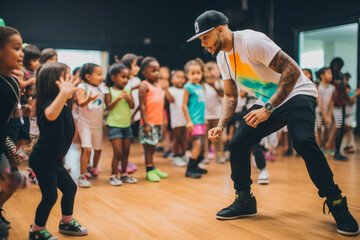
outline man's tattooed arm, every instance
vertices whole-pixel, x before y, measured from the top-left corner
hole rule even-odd
[[[222,111],[221,116],[219,121],[219,125],[226,127],[229,122],[231,119],[234,113],[238,103],[238,94],[237,87],[236,83],[232,80],[230,79],[228,80],[224,80],[224,96],[222,104]]]
[[[269,66],[271,69],[281,74],[277,90],[274,95],[270,98],[269,102],[275,107],[279,106],[287,97],[290,93],[294,87],[300,75],[301,74],[296,62],[284,52],[281,49],[275,56],[270,63]]]

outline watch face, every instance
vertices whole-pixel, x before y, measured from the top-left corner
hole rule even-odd
[[[270,111],[274,108],[273,107],[270,103],[266,103],[265,105],[265,109],[269,111]]]

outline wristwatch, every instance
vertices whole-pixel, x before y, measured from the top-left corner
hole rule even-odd
[[[222,131],[224,131],[224,127],[223,126],[219,124],[219,125],[216,126],[222,128]]]
[[[266,112],[272,113],[276,108],[271,104],[273,103],[267,102],[264,106]]]

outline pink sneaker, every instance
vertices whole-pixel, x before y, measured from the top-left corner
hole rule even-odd
[[[128,167],[127,165],[126,173],[129,174],[133,173],[137,170],[137,166],[134,164],[130,162],[128,162]],[[122,169],[120,164],[118,167],[118,172],[121,172]]]
[[[137,166],[134,164],[130,162],[128,162],[127,171],[127,173],[132,173],[136,171],[137,170]]]
[[[264,155],[265,159],[269,161],[275,161],[276,159],[272,152],[265,152]]]
[[[96,176],[97,178],[99,174],[99,170],[96,168],[92,168],[90,172],[93,178],[94,177],[95,178]]]

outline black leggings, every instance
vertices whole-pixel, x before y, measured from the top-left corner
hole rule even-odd
[[[229,144],[231,153],[230,158],[232,174],[231,175],[236,190],[243,190],[248,191],[252,182],[250,177],[251,173],[250,162],[250,153],[252,146],[260,142],[262,138],[280,129],[286,125],[293,141],[294,148],[304,160],[311,179],[318,189],[321,197],[327,197],[336,195],[341,193],[340,189],[334,183],[333,174],[324,155],[317,145],[314,134],[315,130],[315,111],[316,101],[314,97],[303,95],[297,95],[289,100],[273,112],[267,120],[259,124],[256,129],[247,125],[243,119],[236,130],[232,139]],[[262,107],[258,105],[254,105],[249,111]]]
[[[73,214],[73,210],[74,200],[77,189],[77,187],[70,175],[64,167],[59,171],[51,171],[47,169],[33,168],[37,178],[38,182],[42,195],[42,199],[37,208],[36,213],[35,220],[35,224],[41,227],[45,226],[49,215],[52,208],[57,200],[57,191],[58,187],[63,194],[61,201],[61,206],[62,214],[67,216]]]

